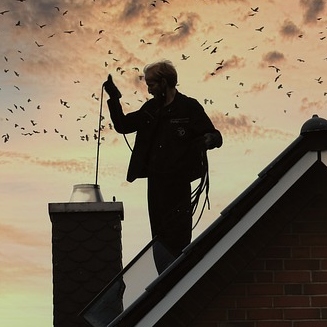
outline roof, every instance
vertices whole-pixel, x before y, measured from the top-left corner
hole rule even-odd
[[[218,262],[223,260],[235,244],[251,230],[274,205],[280,199],[305,177],[307,185],[313,177],[315,181],[323,174],[327,181],[327,120],[314,115],[311,119],[304,123],[299,136],[274,160],[262,171],[258,174],[258,178],[228,206],[224,209],[214,223],[209,227],[183,251],[182,255],[169,266],[152,284],[148,286],[143,294],[108,326],[153,326],[182,299],[185,294]],[[254,247],[248,250],[249,254],[254,251]],[[264,227],[269,230],[269,224]],[[245,259],[240,257],[241,262]]]

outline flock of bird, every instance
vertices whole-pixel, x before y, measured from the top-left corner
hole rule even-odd
[[[40,134],[46,134],[51,131],[44,127],[39,127],[39,123],[32,119],[30,119],[29,124],[26,125],[26,118],[24,121],[24,125],[14,122],[18,113],[32,114],[30,113],[34,110],[41,110],[42,108],[41,104],[38,104],[34,107],[31,106],[32,101],[29,97],[24,104],[13,103],[11,107],[7,106],[7,108],[1,108],[0,122],[6,122],[8,126],[20,131],[20,135],[25,136],[34,136]],[[10,68],[11,64],[10,59],[14,62],[17,58],[13,54],[11,59],[7,56],[3,55],[4,64],[3,73],[9,76],[12,72],[17,77],[22,76],[19,72]],[[90,134],[86,134],[83,129],[79,129],[80,135],[80,140],[84,141],[88,141],[91,139],[97,140],[99,133],[99,129],[94,128]],[[12,135],[8,132],[4,132],[3,129],[5,125],[2,123],[1,130],[2,134],[1,137],[4,143],[8,143]],[[52,132],[57,135],[63,140],[68,140],[68,137],[65,133],[61,132],[59,128],[53,128]],[[60,98],[58,101],[62,108],[71,109],[71,104],[66,100]],[[54,6],[54,9],[63,16],[68,15],[68,10],[61,11],[60,6]],[[22,20],[18,20],[15,24],[15,27],[19,28],[24,26],[25,24]],[[21,50],[17,50],[20,61],[25,62],[25,59]],[[11,10],[4,10],[0,12],[0,17],[6,15],[10,15]],[[83,121],[87,116],[87,114],[77,116],[76,121]],[[34,42],[38,49],[46,45],[35,40]],[[40,24],[36,21],[36,25],[41,29],[46,28],[47,24]],[[74,30],[63,30],[62,33],[70,34],[74,33]],[[12,86],[18,91],[22,91],[18,83]],[[99,102],[99,97],[96,97],[94,92],[91,97],[91,98]],[[58,114],[59,118],[63,119],[65,114],[61,112]],[[48,39],[55,37],[55,33],[48,35]],[[103,130],[107,127],[103,124],[101,124],[100,129]],[[105,31],[102,29],[98,32],[100,36]],[[84,26],[81,20],[79,24],[80,27]],[[108,125],[109,129],[113,129],[110,123]],[[19,2],[24,2],[27,0],[16,0]],[[79,81],[74,81],[75,85],[81,82]],[[101,139],[103,142],[105,138],[102,135]],[[105,117],[101,116],[101,121],[103,121]],[[2,90],[1,85],[0,87],[0,93]],[[12,79],[10,75],[8,79]],[[96,41],[99,41],[99,37]]]
[[[28,115],[33,110],[37,111],[42,109],[43,105],[39,104],[34,104],[35,100],[29,98],[23,103],[15,103],[5,108],[1,107],[0,121],[2,125],[1,130],[1,136],[4,143],[9,143],[11,136],[11,132],[4,130],[9,126],[16,131],[19,130],[21,136],[33,136],[41,134],[46,134],[51,132],[59,136],[63,140],[68,140],[68,135],[57,128],[49,129],[40,125],[35,119],[29,119],[29,123],[26,125],[26,118],[23,124],[17,123],[14,118],[17,113]],[[19,81],[21,77],[20,72],[11,66],[11,60],[15,61],[19,60],[23,62],[28,61],[21,50],[17,50],[17,55],[11,54],[12,58],[4,54],[2,64],[3,70],[3,74],[10,75],[10,80],[13,77],[17,78],[17,82],[13,86],[18,92],[22,90]],[[129,67],[124,67],[116,56],[111,48],[107,53],[110,58],[104,62],[104,68],[114,68],[118,74],[123,75],[128,71],[135,73],[139,80],[144,79],[139,68],[135,66]],[[101,123],[100,128],[94,128],[86,132],[83,128],[79,128],[79,139],[82,141],[94,140],[99,141],[100,132],[106,130],[110,131],[112,127],[111,123],[105,123],[105,117],[100,117]],[[220,44],[224,44],[225,38],[221,37],[213,42],[203,41],[199,48],[204,52],[215,57],[220,50]],[[220,59],[211,70],[206,78],[213,78],[221,73],[228,65],[228,59]],[[278,89],[284,89],[284,85],[280,80],[282,76],[281,68],[277,67],[274,63],[266,67],[274,70],[276,74],[274,80]],[[185,21],[179,22],[178,16],[171,16],[176,26],[167,34],[179,33],[183,31],[187,26]],[[70,11],[54,5],[53,10],[63,17],[69,20]],[[59,98],[58,103],[63,110],[68,110],[74,105],[65,99]],[[149,6],[155,9],[160,5],[170,5],[169,1],[165,0],[155,1],[149,2]],[[249,7],[248,16],[253,17],[260,14],[260,7]],[[97,37],[94,39],[94,43],[98,43],[102,38],[105,33],[105,29],[101,28],[97,30]],[[47,22],[34,22],[40,30],[47,30]],[[138,41],[145,46],[151,46],[155,44],[143,37]],[[241,26],[232,22],[226,22],[225,25],[237,31]],[[28,23],[20,19],[14,24],[14,28],[21,28]],[[0,26],[1,24],[1,18],[11,14],[11,9],[0,11]],[[37,49],[38,48],[46,47],[45,43],[38,40],[33,40]],[[77,32],[73,29],[62,29],[61,33],[71,35]],[[182,52],[180,60],[185,61],[190,60],[191,55]],[[76,117],[76,122],[80,122],[87,119],[88,115],[84,114]],[[253,30],[257,33],[264,33],[266,27],[262,25]],[[99,102],[100,99],[94,91],[89,97],[94,101]],[[214,101],[212,99],[204,98],[204,105],[213,105]],[[323,77],[321,76],[316,78],[316,82],[321,85],[323,82]],[[52,33],[47,36],[47,40],[58,36],[57,33]],[[289,99],[294,91],[292,90],[286,90],[286,95]],[[85,24],[81,19],[78,23],[79,28],[84,28]],[[258,47],[257,45],[246,49],[249,51],[255,51]],[[65,115],[62,111],[58,113],[59,118],[63,119]],[[297,58],[298,63],[304,63],[305,59]],[[243,87],[245,82],[239,81],[238,86]],[[238,103],[234,103],[234,108],[239,109],[240,107]],[[320,38],[321,42],[326,38],[323,34]],[[79,84],[80,80],[74,80],[73,84]],[[159,37],[165,37],[167,33],[162,33]],[[230,75],[225,75],[226,80],[229,80]],[[144,99],[138,99],[141,103],[148,98]],[[17,0],[17,2],[26,2],[26,0]],[[105,140],[105,136],[101,136],[101,141]],[[127,100],[124,105],[131,105]],[[2,91],[0,84],[0,96]],[[303,38],[302,34],[297,37]],[[108,13],[103,10],[103,14]],[[323,92],[325,97],[327,92]],[[228,111],[224,116],[228,116]],[[137,94],[136,90],[133,94]]]

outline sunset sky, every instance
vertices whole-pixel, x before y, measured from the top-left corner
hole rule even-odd
[[[68,202],[75,184],[95,183],[96,139],[101,102],[101,87],[110,72],[123,95],[121,100],[125,112],[137,110],[149,97],[143,78],[143,67],[148,63],[161,59],[171,59],[179,73],[178,91],[198,99],[224,138],[224,147],[209,152],[211,210],[205,212],[193,235],[197,236],[217,218],[222,210],[251,184],[262,170],[298,137],[302,125],[315,114],[327,119],[327,9],[325,0],[127,0],[0,0],[0,35],[1,45],[0,68],[0,196],[1,202],[0,225],[0,326],[52,327],[52,288],[51,225],[48,212],[48,203]],[[104,94],[99,171],[99,182],[104,201],[111,201],[113,196],[124,204],[125,218],[123,222],[123,256],[125,265],[151,240],[146,205],[146,180],[138,180],[129,184],[125,179],[130,152],[123,138],[112,129]],[[129,142],[133,145],[134,135],[127,135]]]

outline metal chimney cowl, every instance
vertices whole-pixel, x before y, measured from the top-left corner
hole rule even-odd
[[[123,202],[104,202],[98,185],[88,184],[75,185],[71,198],[75,202],[59,203],[48,203],[48,210],[52,226],[53,298],[53,327],[87,327],[86,322],[78,315],[82,310],[122,269],[121,221],[123,220]],[[88,192],[93,196],[85,197]]]
[[[77,184],[73,186],[73,190],[71,195],[70,202],[103,202],[103,198],[100,190],[100,186],[96,184]]]

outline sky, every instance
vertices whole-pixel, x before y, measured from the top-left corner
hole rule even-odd
[[[325,0],[127,0],[0,0],[0,37],[1,45],[0,68],[0,243],[0,325],[36,327],[52,326],[52,286],[51,225],[47,204],[69,202],[74,185],[98,182],[104,201],[112,201],[113,197],[123,202],[125,218],[122,223],[123,259],[125,265],[151,240],[146,205],[146,181],[141,179],[129,184],[125,179],[130,153],[124,138],[113,130],[106,103],[107,96],[102,93],[102,85],[110,72],[122,95],[121,101],[125,113],[136,110],[149,98],[143,76],[143,67],[147,64],[162,59],[172,60],[178,72],[178,91],[198,99],[225,140],[222,148],[209,151],[210,196],[211,210],[206,210],[200,222],[193,232],[194,239],[219,217],[221,211],[246,189],[263,169],[299,136],[302,125],[315,114],[327,119],[327,9]],[[98,128],[101,113],[101,140],[98,171],[96,167]],[[135,134],[126,136],[132,147]]]

